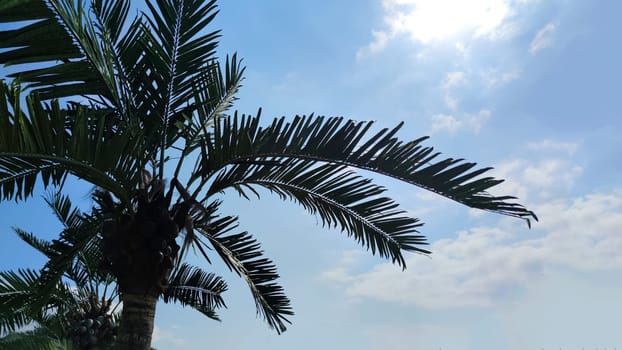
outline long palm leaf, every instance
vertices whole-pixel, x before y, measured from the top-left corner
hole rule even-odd
[[[405,215],[405,211],[396,209],[398,205],[392,199],[379,196],[385,191],[383,187],[373,184],[371,180],[357,175],[345,166],[330,164],[319,165],[315,162],[303,159],[284,161],[281,165],[267,164],[235,164],[220,172],[207,190],[207,197],[229,188],[235,188],[242,196],[249,197],[246,193],[249,189],[258,194],[252,187],[259,186],[266,188],[278,195],[283,199],[290,199],[299,203],[312,214],[317,214],[324,226],[338,227],[366,247],[383,257],[391,258],[393,262],[405,268],[405,260],[401,252],[408,251],[426,254],[430,252],[419,247],[426,244],[424,236],[416,235],[418,227],[423,225],[419,220]]]
[[[175,274],[171,276],[169,286],[162,296],[163,301],[167,303],[171,302],[175,302],[179,303],[183,306],[188,305],[208,317],[216,320],[220,320],[214,309],[226,306],[221,294],[227,290],[227,286],[222,278],[211,273],[206,272],[197,267],[193,267],[185,263],[175,269]]]
[[[144,153],[142,153],[140,137],[132,130],[115,130],[107,123],[108,111],[81,106],[68,110],[61,109],[58,101],[53,101],[49,104],[44,104],[35,96],[27,96],[28,115],[20,107],[20,87],[16,83],[9,87],[5,82],[0,82],[0,196],[5,199],[26,197],[32,194],[37,177],[41,177],[45,186],[61,184],[66,176],[70,174],[110,191],[125,202],[129,204],[129,194],[138,181],[140,173],[133,169],[144,169]]]
[[[20,269],[16,271],[0,271],[0,334],[5,334],[16,330],[32,322],[32,317],[33,311],[30,306],[31,291],[33,287],[37,283],[38,275],[37,271],[26,269]]]
[[[284,288],[275,282],[280,277],[273,262],[269,259],[264,257],[260,244],[247,232],[231,233],[237,226],[237,218],[229,216],[219,216],[217,213],[219,202],[213,202],[207,207],[211,209],[208,217],[201,213],[194,213],[194,229],[209,242],[228,268],[236,273],[245,280],[255,301],[257,312],[268,324],[272,328],[280,333],[286,330],[286,323],[290,323],[286,316],[293,315],[290,301],[284,293]],[[197,246],[208,246],[197,239]]]
[[[492,168],[474,169],[477,164],[458,159],[448,158],[438,161],[439,153],[422,144],[426,137],[407,142],[400,141],[395,136],[403,124],[391,129],[383,129],[375,133],[369,132],[373,122],[357,122],[340,118],[329,118],[310,116],[296,117],[290,122],[285,122],[284,118],[276,119],[269,126],[261,127],[259,115],[225,118],[215,125],[212,137],[206,137],[197,173],[204,182],[223,167],[239,163],[251,163],[267,159],[292,158],[339,164],[371,171],[409,183],[433,192],[468,206],[524,219],[530,224],[530,219],[537,219],[534,213],[511,201],[515,197],[490,195],[485,191],[503,181],[489,177],[480,176]]]
[[[0,23],[14,23],[18,21],[28,21],[22,27],[12,30],[0,32],[0,47],[8,49],[0,55],[0,62],[9,65],[28,63],[41,63],[46,67],[18,72],[10,76],[26,83],[44,99],[84,95],[95,95],[103,97],[114,104],[117,108],[122,109],[123,103],[119,97],[124,95],[118,90],[124,86],[117,84],[115,54],[111,49],[110,37],[98,32],[90,14],[97,14],[82,6],[80,2],[69,0],[27,0],[3,2],[0,6]],[[112,11],[116,16],[113,24],[122,27],[127,11]],[[114,4],[127,3],[127,1],[115,1]]]

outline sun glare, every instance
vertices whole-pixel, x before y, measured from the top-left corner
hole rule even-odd
[[[486,36],[494,36],[496,32],[502,25],[504,21],[512,12],[507,0],[473,0],[469,1],[459,0],[385,0],[384,5],[387,15],[385,19],[393,34],[404,33],[423,43],[446,40],[459,35]]]

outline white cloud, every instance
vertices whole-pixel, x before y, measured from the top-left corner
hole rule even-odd
[[[567,197],[574,189],[575,184],[583,174],[584,169],[580,164],[576,164],[570,158],[579,146],[575,143],[562,143],[545,139],[538,142],[529,142],[526,147],[531,151],[539,151],[535,153],[531,152],[530,158],[516,158],[503,161],[495,165],[487,175],[506,180],[489,191],[493,194],[498,195],[505,195],[509,194],[519,198],[521,203],[540,203],[554,198]],[[468,211],[471,217],[479,217],[485,214],[481,211],[472,209]],[[543,152],[549,150],[554,152]]]
[[[607,194],[596,193],[572,199],[557,199],[533,208],[539,215],[541,222],[535,225],[535,233],[530,231],[530,238],[521,238],[527,234],[523,225],[513,222],[509,225],[502,225],[498,228],[482,227],[458,233],[457,237],[435,241],[430,247],[433,252],[431,259],[423,259],[419,256],[407,257],[409,268],[404,272],[389,263],[378,265],[368,272],[349,275],[345,289],[347,295],[353,299],[367,298],[434,309],[471,306],[485,307],[496,304],[501,299],[514,297],[531,284],[535,284],[548,269],[561,267],[584,271],[622,270],[622,231],[622,188]]]
[[[446,106],[452,110],[456,110],[458,106],[458,99],[454,97],[450,94],[451,90],[457,87],[465,85],[467,82],[464,72],[460,71],[454,71],[446,74],[446,75],[441,84],[441,88],[445,93],[444,99]]]
[[[516,159],[500,163],[491,171],[491,175],[495,177],[507,180],[491,190],[495,194],[504,194],[511,193],[515,196],[519,197],[522,201],[545,200],[556,197],[567,196],[579,176],[583,173],[583,169],[580,165],[574,164],[567,160],[559,158],[548,158],[535,162],[531,162],[524,159]]]
[[[373,54],[383,50],[386,46],[389,39],[389,35],[385,32],[381,31],[372,31],[373,40],[365,47],[357,50],[356,57],[357,61],[361,59],[368,54]]]
[[[156,325],[154,327],[152,338],[153,343],[156,348],[167,348],[167,349],[172,347],[182,349],[180,348],[185,348],[186,342],[187,341],[180,337],[173,332],[169,330],[162,329]]]
[[[533,55],[537,53],[537,52],[550,46],[552,43],[553,36],[556,30],[556,25],[552,23],[548,23],[548,24],[538,31],[535,36],[531,43],[529,48],[529,52]]]
[[[579,146],[578,143],[563,142],[559,142],[549,139],[545,139],[538,142],[533,142],[529,143],[527,147],[531,150],[538,151],[560,151],[568,154],[569,155],[573,155],[577,150]]]
[[[349,269],[354,265],[364,256],[366,256],[366,252],[359,250],[349,250],[342,253],[339,261],[338,266],[333,269],[325,271],[321,274],[320,278],[325,280],[338,281],[344,283],[352,280],[352,276],[349,275]]]
[[[477,133],[481,130],[483,126],[490,118],[492,114],[490,110],[482,109],[478,113],[474,114],[466,114],[466,122],[471,130]]]
[[[456,71],[452,72],[448,72],[442,84],[442,88],[445,89],[449,89],[462,85],[466,83],[465,75],[464,72],[460,71]]]
[[[511,69],[507,71],[500,71],[496,69],[486,69],[480,73],[481,78],[483,82],[487,88],[497,88],[505,85],[519,78],[520,78],[520,70],[516,69]]]
[[[461,128],[463,123],[454,117],[450,115],[442,114],[438,114],[431,117],[432,121],[430,132],[432,134],[444,131],[451,133],[454,133]]]
[[[465,129],[478,133],[490,118],[492,114],[490,110],[482,109],[478,113],[472,114],[466,114],[461,118],[459,119],[451,115],[443,114],[438,114],[431,117],[431,124],[430,133],[433,134],[441,132],[445,132],[453,134],[460,130]]]

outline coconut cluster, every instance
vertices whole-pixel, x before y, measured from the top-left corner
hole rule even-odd
[[[82,304],[79,308],[68,313],[66,320],[66,325],[76,348],[90,350],[98,349],[103,345],[112,343],[116,337],[117,327],[112,317],[109,313],[111,301],[103,298],[99,301],[95,296],[90,296],[88,302]]]
[[[175,240],[179,233],[179,226],[173,219],[168,208],[168,204],[161,192],[150,196],[146,194],[139,198],[136,214],[123,213],[115,219],[110,219],[104,223],[103,232],[102,249],[104,257],[104,267],[111,271],[117,278],[120,291],[135,294],[146,294],[157,296],[164,292],[168,287],[168,281],[173,268],[176,262],[177,255],[180,247]]]

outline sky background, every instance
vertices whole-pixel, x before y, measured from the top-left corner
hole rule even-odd
[[[449,157],[461,157],[494,168],[493,175],[507,179],[493,193],[515,195],[541,218],[530,231],[522,221],[471,210],[422,190],[385,178],[375,177],[406,210],[426,223],[421,231],[430,239],[432,256],[408,255],[406,272],[370,254],[337,231],[323,229],[300,207],[268,196],[249,202],[232,193],[225,197],[225,212],[239,214],[242,228],[256,235],[279,268],[282,282],[296,312],[288,331],[279,336],[255,315],[254,304],[245,283],[218,263],[209,268],[225,276],[231,288],[225,295],[229,308],[220,312],[222,322],[209,321],[193,310],[159,303],[153,345],[159,349],[197,349],[212,348],[272,350],[299,349],[474,349],[622,349],[619,318],[622,313],[622,183],[620,179],[622,164],[622,48],[620,44],[622,2],[615,1],[473,0],[369,0],[324,2],[306,1],[222,1],[214,27],[224,29],[219,54],[239,52],[248,68],[236,110],[253,114],[261,105],[264,118],[311,113],[377,121],[377,127],[390,127],[401,121],[407,122],[399,135],[404,140],[430,134],[428,143]],[[0,268],[41,267],[45,261],[13,236],[12,225],[52,238],[59,225],[37,195],[29,203],[0,203]],[[68,192],[88,205],[88,187],[75,184]]]

